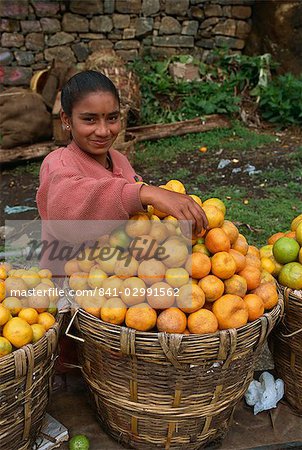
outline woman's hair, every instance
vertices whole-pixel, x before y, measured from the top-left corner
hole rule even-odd
[[[84,98],[88,94],[95,92],[108,92],[112,94],[120,104],[119,94],[116,87],[110,79],[103,74],[99,72],[91,70],[87,70],[76,74],[69,79],[67,83],[63,86],[61,94],[61,104],[64,112],[71,118],[73,108],[76,103]]]

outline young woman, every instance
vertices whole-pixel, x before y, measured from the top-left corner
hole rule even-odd
[[[109,78],[97,71],[84,71],[73,76],[62,89],[61,98],[62,109],[61,116],[63,126],[71,132],[72,142],[66,147],[59,148],[48,155],[42,163],[40,174],[40,184],[37,194],[37,205],[42,220],[48,222],[48,226],[43,228],[43,238],[47,240],[57,238],[68,241],[71,232],[68,228],[58,226],[59,221],[127,220],[131,215],[144,210],[149,203],[157,209],[163,211],[183,221],[191,221],[193,234],[198,234],[208,225],[204,210],[189,196],[173,192],[153,186],[137,183],[140,179],[126,157],[112,148],[121,129],[119,96],[116,88]]]

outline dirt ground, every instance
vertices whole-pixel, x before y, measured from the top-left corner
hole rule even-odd
[[[202,172],[206,177],[207,186],[217,183],[217,166],[222,159],[229,160],[233,162],[219,171],[219,183],[223,186],[244,186],[251,197],[266,197],[265,186],[255,185],[255,179],[242,169],[239,174],[234,168],[239,167],[254,166],[257,171],[279,168],[284,168],[288,170],[296,168],[296,161],[290,158],[290,154],[302,145],[302,129],[297,127],[277,132],[271,128],[258,131],[273,134],[275,138],[275,142],[256,149],[240,152],[236,150],[228,150],[222,149],[214,152],[208,151],[205,158],[200,159],[200,152],[191,152],[187,154],[182,154],[166,167],[162,173],[143,163],[135,165],[137,172],[141,174],[147,183],[161,184],[163,179],[173,178],[173,172],[180,168],[189,170],[191,180]],[[37,171],[31,174],[27,169],[28,163],[23,162],[18,164],[3,165],[1,172],[0,225],[4,225],[5,220],[31,220],[38,216],[38,212],[35,208],[28,211],[11,214],[4,208],[17,206],[36,208],[35,197],[39,183]],[[145,143],[140,141],[135,151],[139,152]],[[206,188],[200,181],[198,185],[200,189]],[[39,164],[42,160],[35,161]],[[302,189],[300,198],[302,201]]]

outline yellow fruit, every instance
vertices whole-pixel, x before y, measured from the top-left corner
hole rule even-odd
[[[0,358],[7,355],[12,352],[12,346],[9,340],[4,337],[0,336]]]
[[[72,260],[67,261],[64,266],[64,270],[66,275],[69,276],[76,272],[80,272],[80,268],[79,267],[78,262],[76,259],[72,259]]]
[[[25,283],[29,289],[31,289],[37,286],[41,281],[40,277],[38,273],[34,271],[29,270],[21,276],[21,278]]]
[[[6,292],[5,284],[3,280],[0,280],[0,302],[2,302],[4,298],[5,298]]]
[[[38,319],[39,315],[37,311],[33,308],[24,308],[18,313],[18,317],[19,317],[23,319],[28,323],[31,325],[35,323],[38,323]]]
[[[301,247],[302,245],[302,219],[301,221],[298,225],[296,229],[296,239],[298,243],[299,243]]]
[[[114,270],[115,270],[115,275],[122,279],[129,278],[137,275],[138,268],[139,266],[139,262],[129,254],[126,256],[122,258],[124,259],[120,259],[116,262]]]
[[[171,286],[175,288],[178,288],[188,283],[189,281],[189,273],[183,268],[168,268],[165,274],[165,279],[167,283]]]
[[[72,273],[69,279],[69,286],[72,290],[76,291],[77,290],[82,290],[89,289],[88,280],[88,273],[84,272],[76,272]]]
[[[185,194],[186,192],[184,185],[178,180],[171,180],[166,183],[166,186],[168,189],[178,193]]]
[[[104,280],[108,277],[106,273],[101,269],[100,270],[99,266],[93,266],[89,273],[88,280],[88,285],[93,289],[97,288],[101,288]]]
[[[182,238],[171,237],[161,245],[162,253],[162,260],[167,267],[180,267],[186,260],[188,256],[188,250],[187,246]]]
[[[15,296],[20,297],[25,294],[28,288],[25,282],[21,278],[17,277],[14,275],[15,276],[10,276],[4,281],[6,290],[6,296]],[[23,274],[24,270],[22,273]]]
[[[300,264],[302,264],[302,247],[301,247],[299,252],[298,259]]]
[[[299,223],[302,222],[302,214],[300,214],[292,220],[291,225],[291,231],[295,231],[296,230]]]
[[[146,286],[145,282],[141,279],[137,277],[131,277],[124,280],[118,292],[120,292],[120,296],[122,300],[126,305],[131,306],[143,303],[145,299],[146,293]]]
[[[266,271],[271,274],[273,273],[275,269],[275,265],[271,258],[267,257],[262,257],[261,260],[261,269]]]
[[[51,279],[52,277],[52,272],[48,269],[42,269],[38,271],[38,276],[39,274],[40,278],[46,278]]]
[[[24,320],[18,317],[14,317],[4,325],[3,332],[3,336],[10,341],[11,344],[17,348],[20,348],[25,345],[31,342],[33,336],[33,332],[31,326]]]
[[[160,261],[156,259],[152,258],[153,259],[142,261],[140,264],[138,268],[138,277],[142,279],[147,285],[151,285],[158,282],[162,281],[164,278],[166,269],[164,264]]]
[[[210,252],[207,248],[205,244],[200,244],[196,243],[192,248],[192,252],[194,253],[197,252],[202,253],[208,256],[210,256]]]
[[[269,244],[260,248],[260,258],[267,257],[271,257],[273,254],[272,250],[273,248],[273,244]]]
[[[203,206],[211,205],[216,207],[222,211],[223,215],[227,214],[226,213],[226,207],[222,200],[221,200],[218,198],[209,198],[203,202]]]
[[[78,265],[80,269],[80,271],[85,272],[89,272],[91,269],[96,263],[96,261],[94,260],[91,248],[85,248],[84,253],[84,254],[79,255],[77,259]]]
[[[0,279],[5,280],[7,277],[7,272],[6,268],[2,265],[1,267],[0,265]]]
[[[48,312],[43,312],[39,314],[38,319],[38,324],[42,325],[45,329],[46,331],[52,327],[55,323],[55,319],[53,315]]]
[[[126,224],[125,229],[126,232],[129,237],[134,238],[141,235],[145,235],[149,233],[151,226],[151,222],[149,218],[148,214],[136,214],[129,219]]]
[[[197,195],[191,194],[190,196],[198,205],[202,207],[202,201]]]
[[[37,341],[43,337],[46,332],[46,330],[41,324],[35,323],[36,324],[32,324],[31,326],[33,334],[32,343],[36,343]]]
[[[101,319],[105,322],[120,325],[124,322],[127,310],[127,306],[123,303],[121,299],[116,297],[117,298],[111,298],[106,301],[104,305],[101,309]]]
[[[6,307],[10,312],[12,316],[16,316],[21,311],[22,307],[22,303],[20,299],[16,297],[6,297],[2,303],[2,305]]]
[[[224,220],[224,215],[221,209],[220,209],[213,205],[209,204],[205,204],[205,201],[203,204],[203,209],[206,215],[208,222],[208,229],[216,228],[221,226],[223,224]]]
[[[4,325],[4,324],[8,322],[8,321],[11,317],[11,313],[10,313],[9,309],[2,304],[0,304],[0,327]]]

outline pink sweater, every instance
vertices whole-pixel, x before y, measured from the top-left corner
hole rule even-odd
[[[42,222],[42,238],[49,241],[56,239],[67,242],[79,242],[77,232],[89,239],[97,237],[86,231],[82,232],[85,225],[81,221],[87,221],[126,220],[136,212],[144,210],[139,193],[142,185],[135,182],[142,179],[135,172],[126,157],[114,149],[109,150],[113,165],[112,173],[106,169],[89,155],[84,152],[73,141],[67,147],[59,148],[50,153],[43,161],[40,172],[40,185],[38,189],[36,199],[39,212]],[[51,268],[49,262],[43,257],[42,266]],[[64,246],[64,242],[60,242],[60,247]],[[96,235],[101,236],[100,232],[96,231]]]

